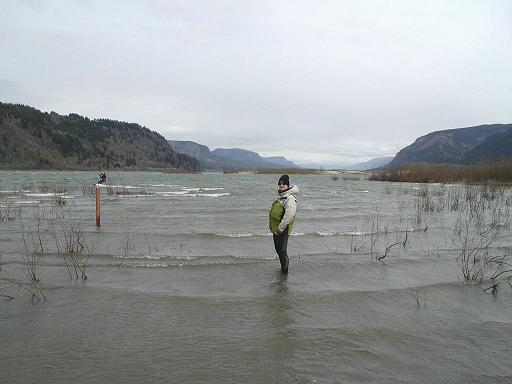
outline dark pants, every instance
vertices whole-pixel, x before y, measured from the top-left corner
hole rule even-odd
[[[273,235],[275,249],[279,257],[281,265],[281,269],[282,273],[287,274],[288,272],[288,267],[289,261],[287,253],[288,233],[288,228],[279,235]]]

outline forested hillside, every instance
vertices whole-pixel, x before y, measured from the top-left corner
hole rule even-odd
[[[107,169],[118,168],[127,169],[172,168],[194,171],[199,170],[199,162],[194,158],[175,152],[163,136],[137,124],[104,119],[93,120],[76,114],[63,116],[54,112],[46,113],[25,105],[0,103],[0,169]]]

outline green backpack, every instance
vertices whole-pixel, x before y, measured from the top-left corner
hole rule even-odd
[[[277,229],[285,213],[285,209],[277,200],[275,201],[274,201],[270,209],[269,214],[269,227],[270,231],[274,233]],[[288,229],[290,235],[291,232],[293,227],[294,221],[294,220],[289,224]]]

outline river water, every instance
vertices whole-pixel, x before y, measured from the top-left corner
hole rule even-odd
[[[289,241],[290,268],[288,277],[282,276],[268,229],[268,210],[274,198],[278,175],[230,174],[204,174],[182,175],[146,172],[114,172],[107,174],[110,188],[102,188],[102,226],[96,229],[94,196],[91,187],[97,179],[96,172],[0,172],[0,263],[0,383],[159,383],[512,383],[512,289],[503,287],[496,296],[482,290],[490,285],[464,283],[456,259],[459,252],[453,240],[453,213],[419,214],[413,205],[424,186],[413,184],[393,184],[324,175],[291,175],[291,182],[301,189],[294,232]],[[75,227],[85,246],[78,258],[88,257],[85,280],[69,274],[55,239]],[[37,276],[47,300],[33,303],[22,256],[35,250]],[[431,186],[443,190],[461,186]]]

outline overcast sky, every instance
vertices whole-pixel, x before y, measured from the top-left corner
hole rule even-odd
[[[432,131],[487,123],[512,122],[512,0],[372,1],[298,1],[261,0],[177,1],[94,1],[0,0],[0,101],[23,103],[44,110],[67,114],[73,112],[93,118],[104,117],[140,123],[170,139],[196,141],[214,148],[239,147],[257,151],[265,155],[283,155],[298,163],[350,163],[395,153],[418,137]]]

